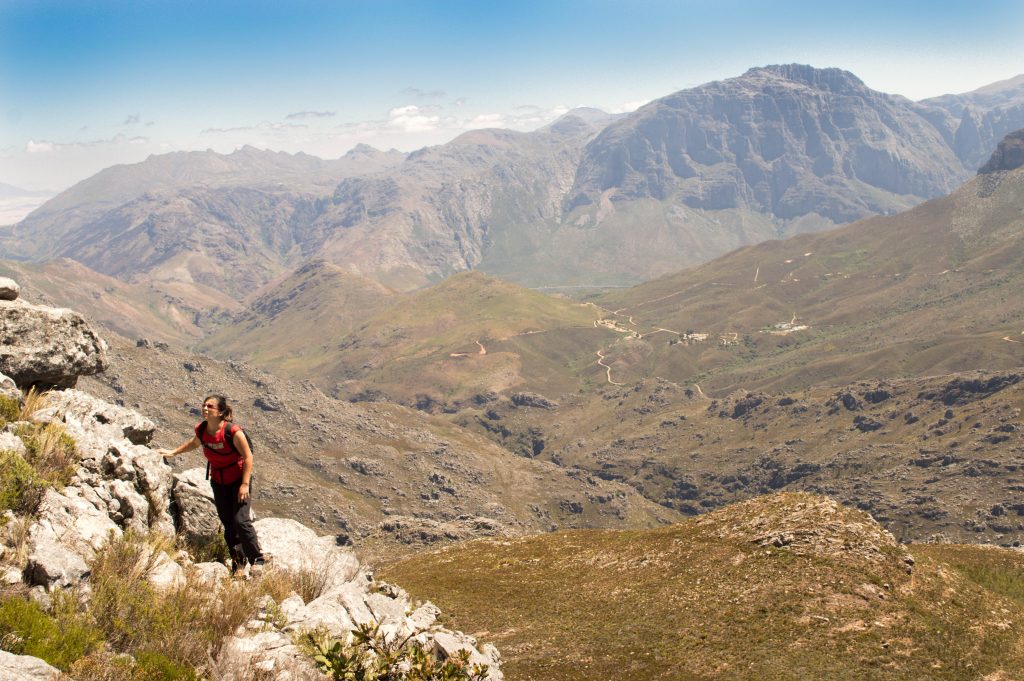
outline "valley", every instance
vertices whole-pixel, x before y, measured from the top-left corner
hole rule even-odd
[[[85,681],[384,679],[396,681],[1013,681],[1024,678],[1024,89],[1020,3],[940,4],[496,2],[96,3],[0,3],[6,69],[0,167],[0,678]],[[202,423],[240,425],[251,447],[206,434]],[[212,466],[227,462],[238,489],[210,483]]]

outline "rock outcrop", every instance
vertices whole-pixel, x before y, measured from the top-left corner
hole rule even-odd
[[[74,386],[79,375],[91,375],[102,371],[107,367],[106,344],[82,316],[70,310],[32,305],[16,298],[19,288],[15,282],[7,279],[8,284],[0,283],[0,288],[5,292],[0,297],[0,372],[7,375],[22,387],[32,386],[66,388]]]
[[[979,170],[979,174],[987,174],[1002,171],[1012,170],[1024,166],[1024,128],[1009,134],[1000,142],[987,163]]]

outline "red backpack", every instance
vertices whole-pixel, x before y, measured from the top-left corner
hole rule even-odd
[[[251,453],[253,449],[252,440],[244,430],[236,424],[225,424],[223,431],[224,435],[225,453],[215,452],[205,445],[202,434],[205,428],[205,420],[195,427],[195,435],[203,445],[203,453],[207,460],[206,479],[210,479],[219,484],[230,484],[240,479],[242,475],[244,456],[234,447],[233,438],[236,433],[241,432],[247,441]]]

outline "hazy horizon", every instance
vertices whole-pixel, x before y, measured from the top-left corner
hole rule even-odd
[[[581,105],[620,113],[677,90],[740,75],[751,67],[794,62],[849,70],[874,89],[915,99],[968,91],[1024,73],[1024,48],[1016,38],[1024,8],[1004,0],[973,5],[875,2],[824,6],[803,1],[639,2],[624,6],[603,0],[477,4],[469,2],[301,2],[293,4],[212,2],[182,10],[171,3],[13,1],[0,4],[0,91],[7,106],[0,132],[0,181],[26,189],[62,190],[110,165],[139,162],[152,154],[209,149],[226,154],[245,145],[335,159],[359,143],[405,151],[446,142],[467,130],[491,126],[530,131]]]

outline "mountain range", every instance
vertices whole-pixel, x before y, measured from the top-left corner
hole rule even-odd
[[[406,154],[358,147],[336,161],[245,148],[225,157],[211,152],[174,153],[108,169],[67,190],[0,235],[0,255],[36,261],[68,256],[99,272],[130,282],[142,282],[169,296],[230,310],[312,259],[322,260],[396,290],[410,290],[465,269],[477,269],[530,286],[584,286],[635,283],[707,260],[745,244],[830,227],[874,214],[894,213],[947,192],[969,177],[1005,134],[1024,125],[1024,79],[1016,78],[968,93],[915,102],[871,90],[854,75],[841,70],[787,65],[755,68],[738,77],[674,93],[621,117],[580,109],[537,131],[476,130],[445,144]]]

